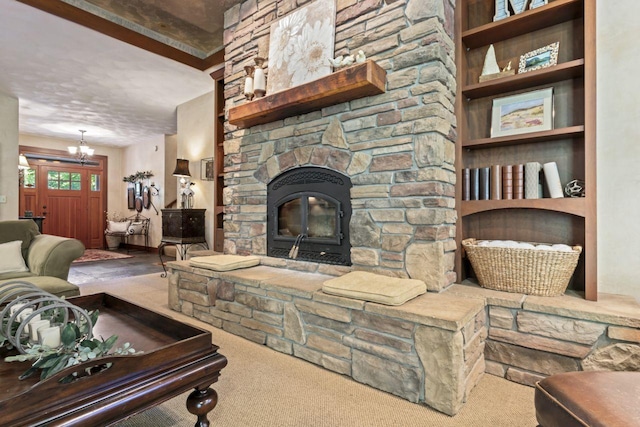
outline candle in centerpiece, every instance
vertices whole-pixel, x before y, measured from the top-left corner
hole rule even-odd
[[[39,337],[38,334],[38,329],[47,328],[51,327],[50,326],[50,321],[47,319],[41,319],[37,320],[33,320],[29,322],[30,330],[30,339],[35,342],[38,342]]]
[[[39,341],[42,346],[47,346],[51,348],[55,348],[61,345],[61,335],[60,326],[54,326],[39,328],[37,332]]]
[[[26,305],[26,304],[21,303],[17,303],[17,304],[12,305],[10,309],[10,315],[12,315],[17,311]]]

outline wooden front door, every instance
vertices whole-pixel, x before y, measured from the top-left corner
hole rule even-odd
[[[25,210],[33,212],[34,216],[44,216],[43,233],[79,239],[88,248],[103,248],[104,214],[106,207],[106,168],[102,168],[106,159],[93,159],[92,163],[84,166],[69,160],[63,161],[51,154],[52,150],[21,147],[21,152],[27,156],[32,170],[32,176],[26,184],[20,187],[20,214],[24,215]],[[57,155],[66,157],[66,153],[57,151]]]

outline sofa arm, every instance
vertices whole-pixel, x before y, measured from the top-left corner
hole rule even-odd
[[[67,280],[71,262],[84,254],[84,245],[79,240],[75,239],[43,234],[35,236],[29,247],[27,257],[27,264],[32,274],[40,276],[52,276]]]

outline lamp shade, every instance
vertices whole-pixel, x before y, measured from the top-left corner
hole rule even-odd
[[[19,162],[18,169],[28,169],[30,168],[30,164],[29,166],[26,156],[24,154],[20,154],[19,157]]]
[[[190,177],[191,176],[189,170],[189,160],[185,159],[177,159],[176,162],[176,166],[173,175],[176,176]]]

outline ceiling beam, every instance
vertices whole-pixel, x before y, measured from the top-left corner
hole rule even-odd
[[[224,48],[204,59],[192,55],[124,27],[59,0],[17,0],[17,1],[99,32],[106,35],[156,54],[176,61],[200,70],[205,70],[224,61]]]

